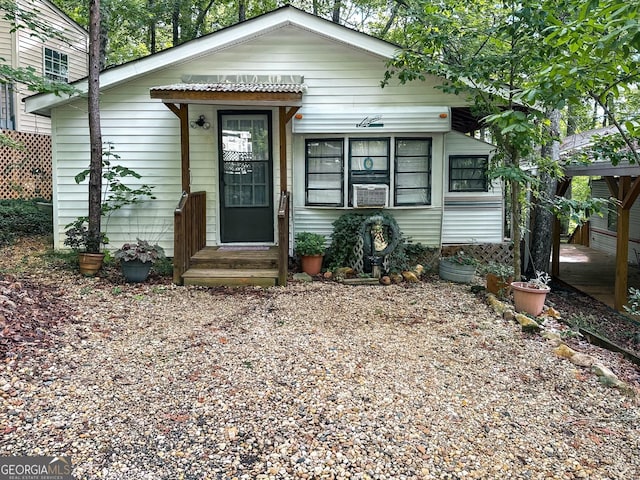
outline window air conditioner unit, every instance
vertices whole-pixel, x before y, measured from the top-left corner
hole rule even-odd
[[[380,208],[388,206],[389,192],[389,186],[385,184],[353,184],[353,206],[356,208]]]

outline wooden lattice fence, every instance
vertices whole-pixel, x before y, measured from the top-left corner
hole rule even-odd
[[[52,172],[51,139],[49,135],[37,134],[6,130],[2,130],[2,134],[9,138],[13,142],[19,144],[21,148],[15,148],[8,146],[0,145],[0,199],[14,199],[21,198],[26,199],[37,198],[52,199]]]
[[[495,262],[507,264],[509,265],[513,263],[513,244],[509,242],[510,243],[490,244],[449,245],[442,247],[442,256],[447,256],[462,250],[466,253],[472,256],[481,264],[487,264],[491,262]]]

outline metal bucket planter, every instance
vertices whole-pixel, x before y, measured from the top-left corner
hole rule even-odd
[[[515,309],[518,312],[525,312],[536,317],[543,312],[546,296],[550,291],[550,287],[543,287],[533,286],[527,282],[512,282],[511,285],[513,293]]]
[[[152,262],[142,262],[139,260],[133,260],[131,261],[121,261],[121,268],[126,281],[131,283],[135,283],[144,282],[148,277],[150,270],[152,266]]]
[[[460,264],[441,259],[439,265],[439,276],[444,280],[460,283],[471,283],[474,278],[476,270],[476,266],[474,265]]]

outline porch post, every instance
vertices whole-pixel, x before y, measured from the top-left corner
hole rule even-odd
[[[559,277],[560,250],[560,246],[561,224],[560,219],[556,216],[554,216],[552,231],[552,252],[551,273],[553,277]],[[567,177],[558,182],[557,188],[556,192],[558,196],[564,196],[566,193],[571,183],[571,177]]]
[[[618,214],[616,244],[616,273],[615,282],[614,305],[616,310],[621,311],[627,302],[628,294],[628,250],[630,215],[630,210],[637,198],[640,192],[640,177],[636,177],[632,183],[630,176],[620,177],[618,186],[617,197],[620,202],[617,209]]]
[[[616,249],[616,268],[614,294],[614,306],[616,310],[621,311],[627,302],[628,274],[628,249],[630,208],[625,208],[624,199],[630,188],[630,177],[621,177],[618,186],[618,198],[619,202],[617,210],[618,217],[617,222]]]
[[[288,111],[285,106],[279,106],[279,163],[280,185],[280,201],[278,213],[278,228],[279,268],[278,279],[280,286],[286,286],[287,281],[288,269],[289,234],[290,196],[288,191],[287,172],[287,149],[286,145],[287,137],[287,125],[294,115],[298,111],[299,107],[291,107]]]
[[[181,146],[181,177],[182,191],[190,194],[190,164],[189,141],[189,129],[188,108],[188,104],[180,104],[179,106],[169,103],[164,104],[179,118],[180,122]]]

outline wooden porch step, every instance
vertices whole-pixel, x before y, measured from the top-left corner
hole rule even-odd
[[[268,287],[277,285],[278,275],[278,269],[251,269],[229,268],[191,268],[183,274],[183,281],[185,285],[216,286],[255,286]]]
[[[228,250],[223,248],[213,247],[205,247],[194,255],[191,259],[191,268],[216,269],[242,269],[246,270],[255,269],[278,269],[278,247],[270,247],[261,250],[241,249]]]

